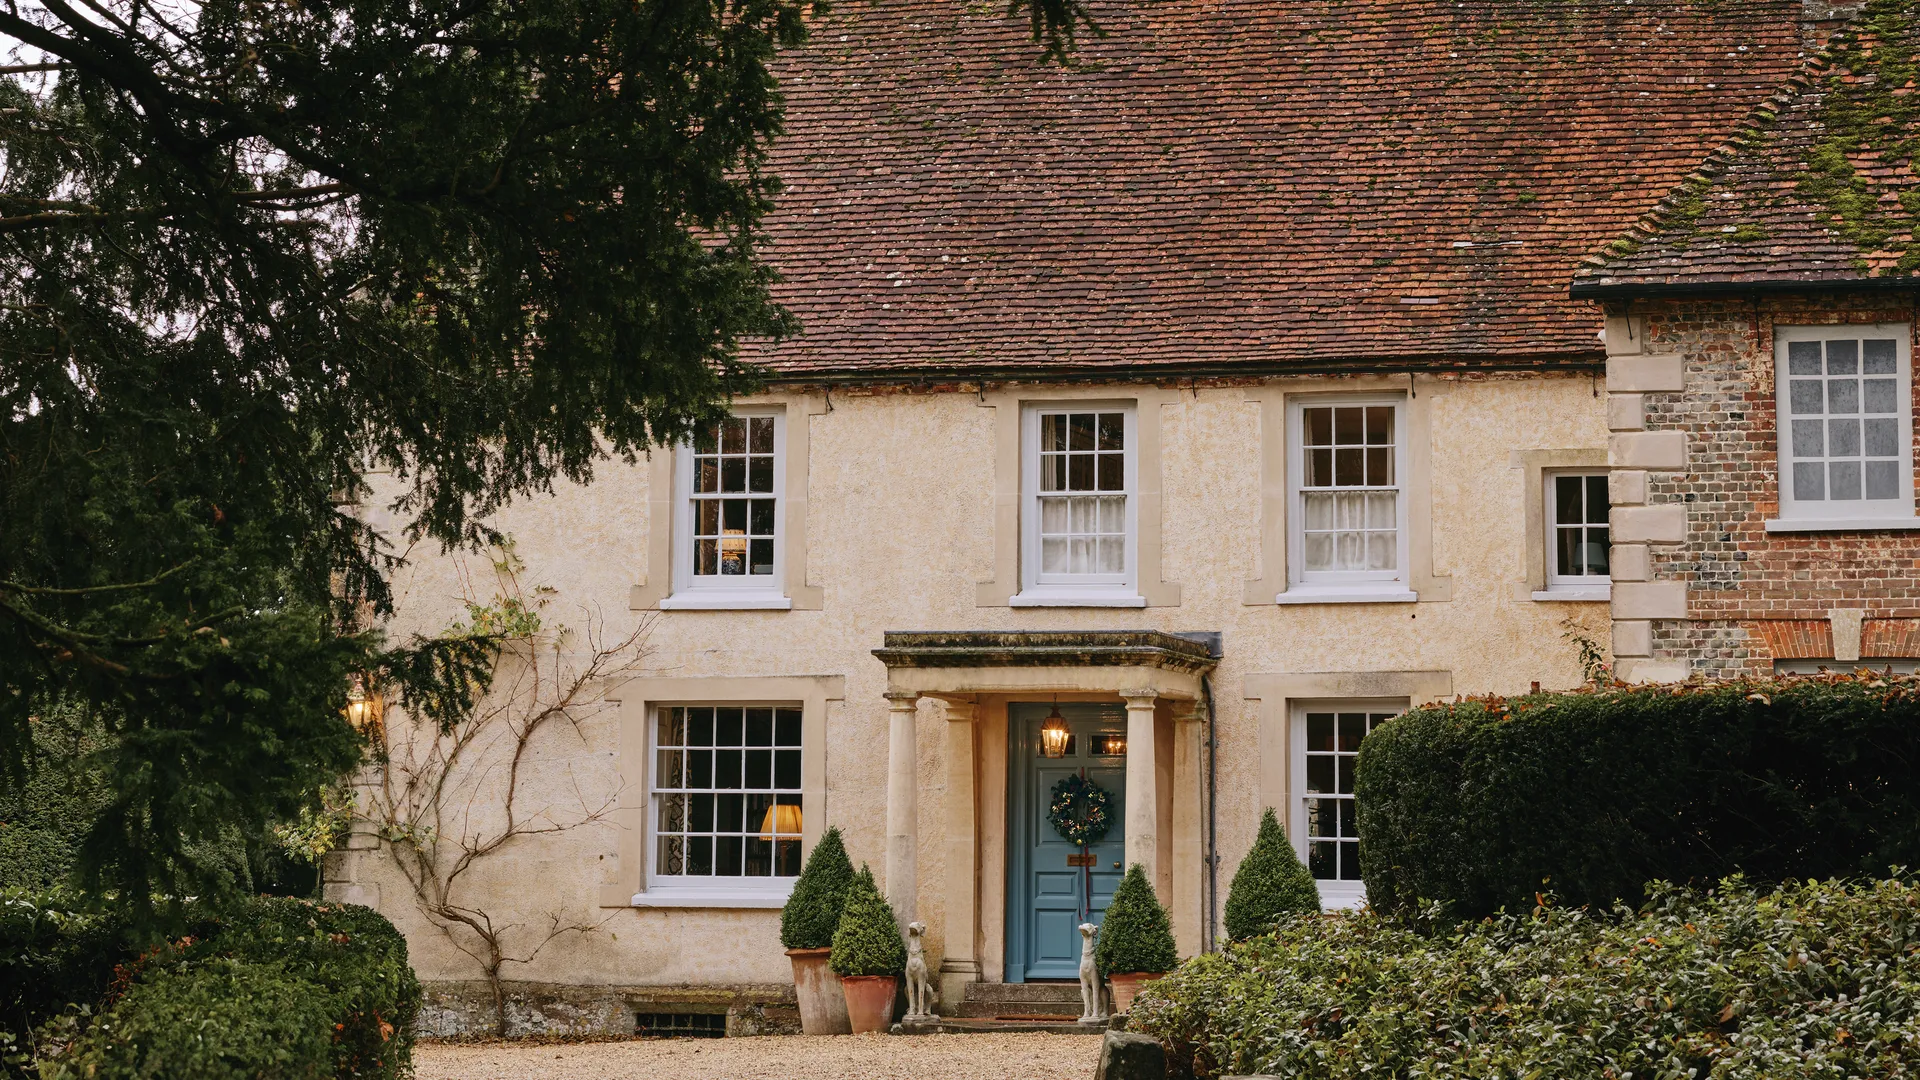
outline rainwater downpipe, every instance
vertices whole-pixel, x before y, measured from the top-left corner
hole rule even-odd
[[[1218,858],[1216,844],[1217,811],[1216,796],[1217,730],[1210,676],[1202,675],[1201,686],[1207,717],[1207,747],[1208,751],[1206,795],[1208,816],[1206,849],[1207,865],[1207,898],[1206,939],[1203,944],[1203,952],[1215,951],[1217,939],[1217,922]]]

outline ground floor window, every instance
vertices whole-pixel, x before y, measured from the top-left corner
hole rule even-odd
[[[1361,741],[1371,730],[1405,710],[1404,702],[1329,702],[1298,705],[1293,718],[1293,790],[1297,792],[1295,813],[1291,815],[1296,846],[1319,885],[1324,904],[1344,907],[1365,897],[1362,881],[1363,854],[1359,844],[1353,773]]]
[[[799,706],[677,705],[657,708],[652,796],[655,838],[651,878],[661,884],[753,887],[796,877],[801,869],[803,804],[801,789],[802,710]]]

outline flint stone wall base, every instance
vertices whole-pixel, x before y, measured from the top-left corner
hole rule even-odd
[[[724,1014],[727,1037],[801,1033],[799,1014],[792,984],[712,984],[653,986],[602,986],[506,981],[507,1037],[632,1035],[636,1029],[636,1013]],[[495,1018],[491,990],[485,981],[423,982],[423,1004],[415,1029],[421,1037],[456,1038],[493,1035]]]

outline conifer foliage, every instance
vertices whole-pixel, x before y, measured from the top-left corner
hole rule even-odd
[[[899,976],[904,972],[907,956],[894,911],[877,887],[870,869],[864,863],[848,889],[845,906],[833,936],[829,964],[832,971],[841,976]]]
[[[1096,944],[1096,961],[1102,974],[1164,973],[1172,969],[1179,963],[1168,912],[1160,903],[1140,864],[1131,866],[1115,891],[1106,909]]]
[[[1263,812],[1254,844],[1235,873],[1224,908],[1224,920],[1230,939],[1242,940],[1270,931],[1286,914],[1316,914],[1322,909],[1315,881],[1284,836],[1272,807]]]
[[[855,874],[845,850],[840,831],[836,825],[829,828],[811,852],[782,912],[781,941],[786,949],[815,949],[831,947]]]

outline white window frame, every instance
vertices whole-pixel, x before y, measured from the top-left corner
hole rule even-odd
[[[1410,602],[1418,600],[1410,585],[1411,573],[1408,403],[1405,394],[1363,394],[1355,395],[1289,395],[1287,406],[1287,455],[1288,589],[1276,598],[1282,604],[1328,602]],[[1394,410],[1394,470],[1396,498],[1396,569],[1391,571],[1308,571],[1305,567],[1305,409],[1340,406],[1391,406]]]
[[[1307,793],[1307,716],[1309,712],[1333,711],[1404,714],[1410,706],[1410,698],[1311,699],[1290,701],[1290,788],[1293,793],[1289,810],[1289,832],[1297,854],[1304,865],[1311,866],[1307,832],[1307,799],[1328,797],[1325,793]],[[1356,908],[1364,904],[1367,895],[1362,881],[1315,879],[1323,908],[1332,909]]]
[[[1008,601],[1012,607],[1065,606],[1110,607],[1145,607],[1146,601],[1138,589],[1139,537],[1139,430],[1137,402],[1130,400],[1065,400],[1023,403],[1021,422],[1021,494],[1020,535],[1021,591]],[[1124,490],[1118,493],[1126,496],[1126,553],[1124,571],[1119,574],[1062,575],[1041,573],[1040,502],[1040,438],[1042,417],[1050,414],[1121,412],[1124,418]]]
[[[1585,480],[1598,477],[1605,488],[1609,470],[1571,468],[1543,471],[1541,496],[1544,525],[1543,544],[1545,591],[1536,595],[1535,599],[1608,599],[1610,595],[1610,575],[1566,575],[1557,572],[1558,534],[1560,527],[1556,487],[1559,479],[1577,477]],[[1609,544],[1611,540],[1610,522],[1600,526],[1608,529]]]
[[[786,490],[787,448],[785,409],[777,406],[735,408],[731,414],[738,418],[769,417],[773,419],[774,465],[771,498],[775,501],[774,554],[772,575],[706,576],[694,574],[694,454],[691,442],[674,447],[673,478],[674,517],[671,549],[673,592],[658,603],[662,609],[791,609],[792,603],[785,593],[786,552],[788,533]]]
[[[1906,324],[1840,324],[1836,325],[1779,327],[1775,329],[1775,399],[1779,519],[1767,522],[1769,531],[1794,531],[1803,529],[1920,528],[1914,505],[1911,328]],[[1892,338],[1896,349],[1900,494],[1891,500],[1801,500],[1794,498],[1792,436],[1789,352],[1791,342],[1849,339]]]
[[[659,711],[673,707],[750,708],[795,709],[802,713],[802,795],[804,799],[807,713],[803,702],[787,700],[771,701],[699,700],[695,701],[647,701],[646,728],[646,848],[644,854],[644,890],[632,899],[637,906],[691,907],[701,906],[778,908],[784,905],[798,877],[753,877],[664,875],[658,867],[660,842]],[[824,809],[803,803],[803,812],[822,813]],[[801,847],[803,860],[810,849],[803,839]]]

